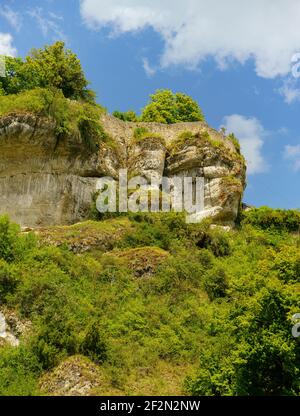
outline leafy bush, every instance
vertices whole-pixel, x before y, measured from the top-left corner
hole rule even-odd
[[[25,347],[22,346],[17,349],[9,347],[1,348],[0,361],[0,396],[31,396],[38,395],[39,393],[37,378],[41,373],[41,367],[34,353]]]
[[[157,90],[156,93],[150,96],[150,101],[142,111],[141,117],[141,121],[146,122],[156,122],[169,124],[183,122],[203,121],[204,119],[201,109],[195,101],[190,97],[181,93],[174,93],[170,90]]]
[[[298,247],[293,247],[285,246],[280,248],[280,251],[276,254],[274,259],[273,268],[277,273],[279,278],[285,282],[300,282],[300,253]]]
[[[299,343],[292,337],[290,316],[299,311],[298,255],[299,251],[297,234],[257,228],[249,224],[242,225],[240,229],[225,233],[218,229],[210,229],[209,224],[186,224],[182,213],[153,214],[135,213],[120,221],[91,222],[69,227],[49,227],[46,236],[60,236],[57,242],[61,247],[47,246],[49,240],[40,239],[39,244],[24,242],[27,237],[18,232],[18,228],[6,219],[3,235],[9,255],[7,260],[0,259],[0,297],[4,314],[12,310],[20,320],[31,320],[30,331],[20,338],[20,347],[13,349],[0,345],[0,394],[39,394],[38,383],[42,374],[65,360],[69,356],[80,353],[101,364],[101,385],[97,394],[113,394],[117,390],[123,394],[163,394],[240,395],[299,395]],[[95,236],[99,243],[86,252],[75,254],[64,243],[75,235],[76,244]],[[120,232],[122,220],[126,220],[126,227],[118,240],[111,238],[111,234]],[[110,240],[109,251],[104,253],[103,234]],[[149,271],[148,264],[159,255],[160,261]],[[208,243],[202,246],[198,244],[203,235],[209,236]],[[164,247],[168,252],[160,250],[156,246]]]
[[[210,300],[216,300],[214,299],[225,297],[227,293],[227,289],[229,288],[228,279],[228,278],[224,269],[220,267],[216,267],[212,269],[207,273],[206,273],[204,281],[204,287],[208,295]]]
[[[134,137],[134,139],[138,140],[146,134],[150,133],[149,132],[149,130],[147,128],[143,127],[139,127],[135,128],[133,135]]]
[[[223,318],[225,322],[223,329],[223,339],[219,339],[219,342],[208,351],[203,351],[201,355],[200,366],[197,374],[186,379],[186,388],[189,393],[197,395],[299,395],[300,385],[298,380],[300,352],[299,346],[290,335],[290,325],[287,316],[291,301],[276,288],[270,287],[261,291],[257,297],[257,303],[251,304],[247,314],[247,320],[232,311],[227,318]]]
[[[80,352],[92,360],[97,363],[102,363],[107,357],[107,347],[103,339],[103,335],[100,328],[98,323],[92,323],[88,328],[84,338],[80,347]]]
[[[121,243],[121,246],[126,247],[135,247],[152,246],[156,246],[168,250],[171,238],[170,232],[168,228],[165,224],[157,223],[152,224],[148,222],[138,222],[135,230],[127,233],[125,237]],[[139,216],[135,216],[135,218],[139,219]]]
[[[185,284],[191,285],[190,284],[194,287],[200,286],[201,280],[203,276],[204,272],[203,266],[196,261],[186,252],[186,259],[183,259],[182,256],[177,256],[169,259],[164,262],[159,268],[157,274],[157,287],[160,292],[174,290],[174,289],[179,290],[179,286],[183,291],[183,287],[189,287]]]
[[[18,239],[18,235],[20,231],[20,227],[16,224],[10,222],[8,216],[2,216],[0,219],[0,258],[1,258],[7,261],[13,261],[15,257],[18,250],[18,245],[19,241]]]
[[[20,227],[16,224],[10,222],[8,216],[4,215],[5,216],[0,216],[0,259],[3,259],[8,262],[11,262],[15,260],[20,260],[25,254],[36,246],[37,241],[33,234],[20,235]]]
[[[5,95],[16,94],[26,90],[36,89],[37,88],[50,89],[54,88],[60,90],[65,97],[75,100],[81,100],[94,102],[95,94],[87,88],[88,82],[85,78],[80,62],[76,55],[70,50],[65,48],[64,42],[59,41],[51,45],[47,45],[41,49],[33,49],[23,62],[21,58],[6,58],[6,77],[0,77],[0,87]]]
[[[19,281],[15,268],[4,261],[4,260],[0,259],[0,304],[6,302],[6,297],[9,295],[14,293],[18,285]]]
[[[226,256],[230,255],[231,251],[229,236],[224,231],[218,230],[210,230],[202,233],[202,234],[197,242],[197,246],[200,248],[206,248],[211,250],[215,256],[220,257]]]
[[[73,355],[77,353],[79,348],[79,337],[76,324],[72,318],[73,311],[71,305],[68,301],[65,296],[59,297],[53,293],[52,301],[48,300],[48,304],[43,304],[42,307],[37,308],[40,312],[40,316],[35,316],[36,329],[30,340],[30,347],[37,359],[43,369],[49,369],[59,364],[61,360],[69,355]]]
[[[138,117],[134,111],[130,110],[126,112],[114,111],[112,114],[113,116],[123,121],[133,122],[137,122],[138,121]]]
[[[296,210],[288,210],[274,209],[267,207],[263,207],[259,208],[254,208],[247,211],[243,212],[243,217],[242,224],[250,224],[254,226],[265,230],[270,229],[274,229],[280,231],[296,232],[300,230],[300,211]]]

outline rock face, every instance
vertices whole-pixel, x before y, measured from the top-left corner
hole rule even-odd
[[[86,396],[90,395],[92,390],[99,386],[101,380],[101,376],[99,368],[85,357],[77,356],[72,356],[63,362],[51,372],[45,375],[40,382],[40,389],[46,394],[52,396]]]
[[[6,345],[17,347],[20,343],[20,339],[24,339],[29,335],[32,328],[32,323],[28,320],[21,319],[14,311],[3,306],[1,306],[0,315],[0,347]]]
[[[23,227],[34,227],[48,225],[70,224],[87,218],[98,178],[105,176],[118,177],[119,169],[126,168],[135,175],[141,175],[148,179],[152,176],[203,176],[205,183],[205,197],[204,210],[197,214],[199,218],[212,217],[215,222],[231,224],[236,218],[245,184],[245,163],[232,142],[211,128],[205,123],[182,123],[171,125],[155,123],[136,123],[124,122],[107,115],[103,115],[101,121],[106,132],[112,139],[114,146],[102,143],[96,151],[88,150],[80,137],[69,137],[58,140],[55,131],[55,124],[50,120],[30,114],[11,114],[0,119],[0,214],[6,213]],[[136,128],[141,128],[148,133],[140,140],[134,140]]]
[[[0,346],[2,345],[6,345],[17,346],[19,345],[19,341],[8,324],[6,318],[2,312],[0,312]]]

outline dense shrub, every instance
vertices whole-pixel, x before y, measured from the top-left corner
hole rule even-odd
[[[30,332],[21,339],[21,347],[14,349],[0,346],[0,394],[39,394],[38,381],[42,374],[72,355],[80,353],[101,364],[101,394],[112,394],[117,390],[125,394],[177,394],[188,393],[206,395],[246,395],[299,394],[299,343],[292,337],[290,316],[299,311],[298,286],[298,235],[291,233],[265,230],[246,224],[241,229],[225,233],[219,229],[211,230],[208,224],[186,224],[184,215],[177,213],[159,214],[138,213],[128,215],[126,229],[117,239],[112,239],[109,253],[104,253],[102,244],[93,247],[89,252],[74,254],[66,244],[60,247],[47,246],[44,240],[32,244],[7,218],[2,220],[2,244],[4,256],[0,261],[0,297],[4,312],[12,310],[20,318],[32,321]],[[78,226],[49,228],[47,235],[62,233],[61,244],[72,240],[75,245],[88,237],[82,231],[88,224]],[[100,238],[104,229],[108,237],[121,230],[110,226],[109,220],[104,222],[88,222],[89,234]],[[147,268],[154,252],[160,256],[160,261]],[[198,246],[203,235],[209,236],[209,243]]]
[[[0,259],[4,259],[8,262],[21,259],[25,254],[36,246],[36,239],[33,234],[20,235],[20,227],[16,224],[10,222],[8,216],[0,216]]]
[[[203,121],[204,119],[202,112],[199,106],[192,98],[185,94],[179,93],[174,93],[170,90],[157,90],[156,93],[150,96],[150,101],[142,111],[141,117],[141,121],[148,122],[156,122],[169,124],[183,122]]]
[[[280,248],[280,251],[276,254],[274,259],[273,268],[277,273],[280,279],[286,282],[300,282],[300,251],[298,247],[293,247],[285,246]]]
[[[44,88],[49,89],[54,88],[60,90],[65,97],[75,100],[83,100],[93,102],[95,95],[92,91],[87,88],[88,84],[83,72],[80,61],[74,53],[70,50],[65,48],[64,42],[59,41],[51,45],[47,45],[43,48],[39,49],[33,49],[30,54],[24,61],[20,58],[6,57],[6,77],[0,77],[0,90],[6,95],[19,93],[26,90],[30,90],[36,88]]]
[[[210,230],[202,233],[199,238],[196,245],[200,248],[206,248],[211,250],[215,256],[220,257],[227,256],[231,253],[231,249],[229,237],[225,232],[217,230]]]
[[[186,252],[185,257],[179,256],[170,259],[165,261],[159,268],[157,272],[157,287],[159,291],[164,292],[162,291],[179,290],[184,290],[184,287],[188,288],[191,284],[194,287],[199,287],[204,273],[204,267],[198,262],[194,260],[190,253]]]
[[[186,380],[186,388],[191,394],[200,395],[299,395],[300,387],[298,378],[299,372],[300,349],[298,344],[290,335],[290,323],[287,317],[291,303],[290,299],[275,288],[271,287],[262,290],[257,297],[257,303],[250,304],[246,319],[231,312],[227,319],[223,317],[226,323],[223,328],[223,337],[217,345],[211,347],[209,351],[203,351],[200,360],[200,366],[197,375]],[[226,320],[231,317],[231,322]]]
[[[228,282],[228,278],[224,269],[220,267],[218,267],[211,269],[205,276],[204,283],[204,287],[211,301],[217,298],[225,297],[229,286]]]
[[[181,93],[174,93],[170,90],[157,90],[154,94],[150,95],[150,101],[142,110],[141,116],[138,116],[134,111],[130,110],[126,112],[114,111],[112,115],[117,118],[123,121],[136,122],[140,121],[145,122],[155,122],[169,124],[183,122],[203,121],[204,117],[199,105],[188,95]]]
[[[130,110],[126,112],[114,111],[112,114],[113,116],[123,121],[133,122],[137,122],[138,121],[138,117],[134,111]]]
[[[274,229],[280,231],[299,232],[300,228],[300,211],[296,210],[290,210],[272,209],[268,207],[263,207],[259,208],[254,208],[244,212],[242,222],[244,224],[250,224],[254,226],[265,230],[270,229]]]
[[[17,275],[15,267],[12,266],[5,262],[4,260],[0,259],[0,304],[6,302],[6,299],[7,295],[12,294],[14,293],[17,287],[19,280],[18,276]]]
[[[87,329],[86,333],[82,342],[80,346],[80,352],[92,360],[97,363],[102,363],[107,357],[107,348],[106,344],[103,339],[104,338],[98,323],[91,323]]]
[[[17,349],[9,347],[1,347],[0,362],[0,396],[29,396],[38,395],[39,393],[37,378],[41,373],[41,367],[36,356],[32,351],[25,347],[22,346]]]

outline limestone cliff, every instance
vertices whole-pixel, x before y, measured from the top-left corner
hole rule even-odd
[[[118,177],[118,169],[127,167],[132,173],[144,175],[147,179],[152,174],[159,176],[205,176],[205,210],[198,215],[200,219],[209,215],[215,222],[232,223],[236,218],[241,198],[245,185],[245,163],[234,143],[209,127],[205,122],[181,123],[170,125],[155,123],[136,123],[124,122],[108,115],[103,115],[101,121],[105,131],[112,140],[112,144],[102,143],[95,149],[88,149],[80,135],[68,136],[58,140],[55,131],[55,123],[48,119],[29,114],[11,114],[0,118],[0,214],[8,213],[11,219],[26,227],[49,225],[70,224],[87,217],[98,177],[106,176]],[[137,127],[144,132],[143,138],[139,140],[134,139]]]

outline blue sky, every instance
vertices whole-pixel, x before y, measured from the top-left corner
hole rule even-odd
[[[184,0],[43,0],[0,0],[0,53],[25,56],[30,49],[61,39],[78,54],[92,87],[97,93],[98,101],[110,111],[134,109],[138,112],[147,102],[149,94],[160,88],[166,88],[187,93],[199,102],[208,123],[218,129],[223,125],[238,136],[249,164],[248,185],[244,198],[245,202],[256,206],[265,205],[283,208],[300,208],[300,80],[291,73],[300,58],[297,54],[300,50],[300,2],[296,0],[254,0],[242,6],[240,0]]]

